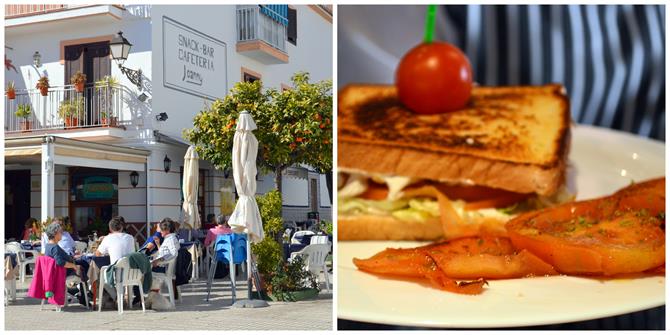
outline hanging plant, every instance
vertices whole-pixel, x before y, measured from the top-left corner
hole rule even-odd
[[[48,94],[48,89],[50,88],[49,84],[49,80],[47,76],[43,76],[41,77],[40,77],[36,85],[36,88],[39,89],[42,96],[47,96]]]
[[[10,81],[7,85],[6,93],[9,100],[13,100],[16,98],[15,85],[13,81]]]
[[[74,86],[76,91],[80,93],[83,92],[87,77],[85,74],[80,71],[77,71],[71,78],[71,82]]]

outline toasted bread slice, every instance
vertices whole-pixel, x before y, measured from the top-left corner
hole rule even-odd
[[[340,90],[338,101],[338,167],[344,171],[404,176],[455,183],[475,184],[523,193],[552,194],[563,184],[570,137],[570,122],[569,103],[562,85],[553,84],[544,86],[512,87],[475,87],[472,92],[472,100],[466,108],[446,114],[418,115],[404,108],[397,98],[395,86],[382,85],[350,85]]]

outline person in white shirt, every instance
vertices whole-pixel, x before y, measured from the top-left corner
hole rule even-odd
[[[123,233],[123,223],[119,218],[115,217],[110,220],[108,225],[110,234],[104,237],[101,242],[96,251],[96,256],[110,255],[110,264],[114,264],[119,259],[135,251],[135,242],[133,237],[127,233]]]
[[[159,224],[160,231],[163,238],[162,244],[159,237],[154,237],[154,242],[158,248],[158,250],[154,256],[152,262],[153,272],[165,272],[165,268],[164,263],[169,261],[177,257],[180,246],[180,244],[175,232],[178,224],[169,218],[164,218]]]

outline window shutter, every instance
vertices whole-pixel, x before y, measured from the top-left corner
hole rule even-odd
[[[297,45],[297,14],[295,9],[289,8],[288,9],[288,19],[287,38],[289,42],[295,45]]]

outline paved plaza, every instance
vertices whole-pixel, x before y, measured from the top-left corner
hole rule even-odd
[[[215,279],[210,300],[206,302],[206,281],[202,278],[194,282],[181,286],[182,302],[177,302],[175,311],[164,312],[149,310],[142,314],[141,307],[134,307],[131,311],[124,307],[124,313],[120,316],[116,310],[90,311],[78,304],[71,305],[57,313],[53,305],[47,306],[44,311],[40,311],[40,300],[25,297],[31,276],[23,283],[17,282],[17,301],[11,302],[5,309],[5,330],[144,330],[150,326],[152,330],[332,330],[332,294],[322,290],[317,298],[313,300],[294,302],[269,302],[270,306],[263,308],[231,308],[232,298],[229,278]],[[246,298],[246,280],[237,280],[237,299]],[[319,281],[324,282],[323,273]]]

